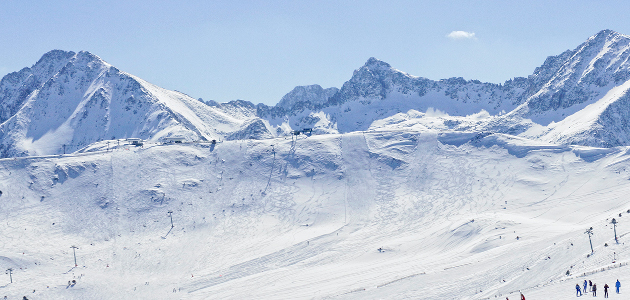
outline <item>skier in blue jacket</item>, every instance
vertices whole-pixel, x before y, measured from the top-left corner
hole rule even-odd
[[[615,285],[616,287],[616,293],[619,293],[620,288],[620,284],[619,280],[617,280]]]
[[[578,296],[578,297],[582,295],[582,294],[579,284],[576,284],[576,296]]]
[[[588,284],[587,280],[584,280],[584,284],[583,291],[586,293],[587,292],[587,288]]]

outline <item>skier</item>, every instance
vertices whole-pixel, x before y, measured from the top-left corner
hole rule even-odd
[[[608,298],[608,289],[609,287],[606,283],[604,286],[604,297],[607,298]]]
[[[520,292],[521,300],[525,300],[525,296],[521,293]]]
[[[592,289],[593,285],[591,281],[589,279],[589,290],[592,291]]]
[[[587,280],[584,280],[583,290],[585,294],[587,292],[587,288],[588,284]]]
[[[576,296],[578,297],[582,295],[582,294],[579,284],[576,284]]]
[[[616,287],[616,293],[619,293],[620,285],[620,284],[619,280],[617,280],[615,285]]]
[[[592,288],[593,296],[596,297],[596,291],[597,289],[596,284],[593,284]]]

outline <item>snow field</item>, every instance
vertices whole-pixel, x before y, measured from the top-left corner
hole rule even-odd
[[[522,289],[529,299],[543,299],[551,292],[556,300],[575,296],[574,286],[582,274],[609,266],[614,251],[618,262],[630,262],[624,240],[630,228],[625,225],[630,169],[625,147],[603,152],[590,148],[555,147],[522,139],[506,139],[499,135],[480,137],[468,134],[446,140],[435,132],[399,131],[357,133],[256,141],[234,141],[210,145],[156,145],[60,156],[0,160],[1,268],[14,268],[14,283],[0,282],[0,295],[15,299],[24,295],[36,299],[491,299]],[[590,248],[584,230],[593,226],[595,255],[587,258]],[[607,224],[613,216],[620,220],[617,229],[621,244],[614,244],[612,228]],[[625,266],[591,275],[598,279],[623,273]],[[78,267],[74,268],[71,245],[76,245]],[[78,280],[77,286],[66,288],[68,280]],[[174,225],[172,229],[167,212],[172,211]]]

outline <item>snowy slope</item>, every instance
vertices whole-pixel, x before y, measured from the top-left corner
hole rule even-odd
[[[623,84],[613,88],[603,97],[596,102],[569,116],[557,123],[553,123],[546,127],[546,131],[540,138],[544,140],[557,143],[572,144],[584,144],[603,147],[609,147],[630,144],[630,121],[629,98],[628,89],[630,89],[630,80]]]
[[[296,139],[241,140],[212,144],[121,146],[112,151],[0,160],[0,204],[2,247],[0,266],[15,269],[11,284],[7,274],[0,285],[0,293],[13,299],[25,295],[33,299],[452,299],[486,299],[520,290],[531,296],[553,288],[557,299],[572,299],[577,276],[611,266],[613,251],[624,265],[630,252],[624,243],[630,229],[627,224],[630,161],[627,148],[595,148],[558,146],[504,135],[457,132],[446,133],[401,130],[301,137]],[[630,277],[613,269],[596,275],[611,282],[616,275],[625,283]],[[609,220],[617,216],[621,244],[615,246]],[[595,254],[591,256],[585,229],[592,226]],[[74,268],[71,245],[76,245],[78,267]],[[67,288],[67,280],[77,279],[77,285]],[[167,211],[172,211],[173,229]]]

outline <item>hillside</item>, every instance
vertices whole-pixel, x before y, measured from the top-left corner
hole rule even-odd
[[[11,298],[29,294],[34,299],[233,299],[254,298],[277,299],[381,299],[486,299],[520,290],[528,294],[556,288],[573,298],[576,276],[611,266],[614,251],[619,263],[627,264],[628,250],[624,243],[629,229],[625,224],[630,164],[626,148],[605,149],[557,146],[500,135],[419,133],[412,130],[316,136],[306,138],[233,141],[216,144],[122,146],[113,150],[70,155],[0,160],[1,208],[4,218],[2,267],[14,269],[12,284],[5,283],[0,290]],[[613,216],[620,220],[617,231],[622,243],[616,246],[609,223]],[[590,251],[585,229],[593,226],[595,255],[587,257]],[[76,246],[78,267],[73,268],[72,244]],[[73,287],[65,287],[68,279],[79,282]],[[629,276],[615,272],[624,283]],[[173,229],[170,222],[167,212],[172,211]]]

